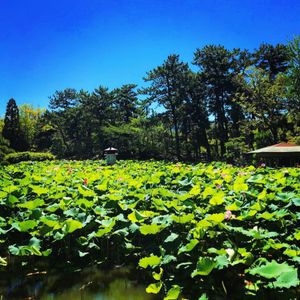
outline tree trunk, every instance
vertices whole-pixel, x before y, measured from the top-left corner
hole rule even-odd
[[[175,139],[176,153],[177,159],[180,159],[181,158],[180,147],[180,143],[179,132],[177,120],[176,116],[173,116],[174,127],[175,131]]]

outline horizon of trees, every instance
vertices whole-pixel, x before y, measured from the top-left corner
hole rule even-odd
[[[247,50],[235,49],[230,50],[221,45],[208,45],[195,51],[192,64],[198,69],[193,72],[188,63],[182,61],[177,54],[169,55],[161,65],[147,72],[144,80],[148,87],[140,88],[134,84],[126,84],[113,90],[100,86],[91,92],[69,88],[56,92],[49,97],[49,110],[34,109],[31,105],[17,106],[15,100],[9,99],[4,120],[0,120],[0,151],[2,145],[9,146],[17,151],[50,151],[61,158],[76,158],[81,159],[101,157],[105,148],[111,146],[118,148],[120,158],[183,160],[187,161],[212,160],[223,160],[234,162],[242,160],[244,153],[253,149],[285,141],[300,143],[300,37],[296,37],[286,45],[282,44],[273,45],[263,44],[252,52]]]

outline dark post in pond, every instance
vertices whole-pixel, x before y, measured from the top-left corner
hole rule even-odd
[[[118,150],[116,148],[110,147],[104,150],[104,155],[106,162],[107,165],[111,165],[115,164],[116,160],[116,156],[118,155]]]

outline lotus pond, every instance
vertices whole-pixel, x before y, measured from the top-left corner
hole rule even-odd
[[[300,294],[299,284],[300,242],[300,168],[287,168],[279,169],[247,167],[239,168],[220,163],[189,165],[180,163],[121,161],[113,166],[105,166],[102,161],[56,161],[52,162],[27,162],[0,168],[0,294],[5,297],[4,286],[9,289],[12,281],[18,279],[18,274],[36,274],[32,278],[43,277],[44,267],[40,262],[46,260],[51,262],[46,274],[59,267],[61,276],[67,270],[71,270],[65,278],[83,277],[88,266],[101,270],[108,274],[113,270],[133,266],[136,284],[132,285],[133,280],[117,275],[107,275],[113,277],[106,286],[116,284],[133,287],[140,290],[140,283],[146,287],[146,293],[136,292],[140,299],[296,299]],[[78,295],[83,282],[69,284],[71,290],[74,285]],[[15,276],[8,282],[4,280],[9,274]],[[97,276],[87,282],[97,284]]]

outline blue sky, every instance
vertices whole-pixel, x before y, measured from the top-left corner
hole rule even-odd
[[[18,104],[29,103],[37,107],[48,107],[48,97],[58,90],[70,87],[78,89],[92,90],[100,85],[114,88],[126,83],[135,83],[142,86],[145,73],[160,64],[169,54],[178,53],[184,61],[191,62],[195,50],[207,44],[222,44],[229,48],[237,47],[252,49],[257,48],[261,42],[273,43],[285,43],[300,33],[300,0],[146,0],[25,0],[0,0],[0,116],[4,114],[7,101],[11,97],[15,98]]]

